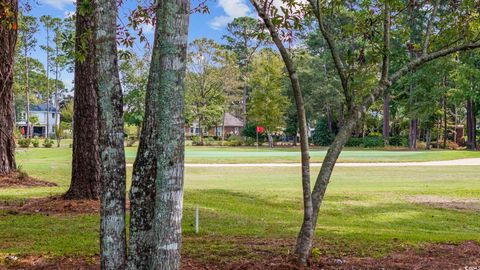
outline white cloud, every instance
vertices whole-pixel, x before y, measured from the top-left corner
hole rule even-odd
[[[141,26],[143,34],[152,34],[154,31],[154,26],[150,24],[142,24]]]
[[[224,16],[219,16],[217,17],[216,17],[209,23],[210,27],[216,30],[220,30],[221,29],[233,20],[233,18],[232,17]]]
[[[41,0],[41,3],[51,6],[58,9],[62,10],[66,7],[65,6],[73,4],[75,2],[72,0]]]
[[[247,5],[244,0],[219,0],[219,6],[223,8],[225,12],[229,17],[236,18],[244,16],[246,16],[250,11],[249,7]]]
[[[218,4],[224,11],[226,15],[222,16],[218,16],[213,19],[210,23],[210,27],[216,30],[218,30],[224,27],[229,23],[235,18],[246,16],[251,16],[251,12],[250,9],[244,0],[219,0]]]

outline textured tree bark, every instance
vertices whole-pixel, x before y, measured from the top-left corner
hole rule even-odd
[[[409,131],[409,149],[412,150],[417,150],[417,121],[419,121],[415,118],[410,120]]]
[[[467,102],[466,111],[467,109],[467,149],[472,150],[476,150],[477,146],[476,145],[476,125],[475,108],[475,104],[470,98]]]
[[[93,31],[95,47],[94,51],[95,83],[97,88],[98,102],[98,114],[99,148],[101,164],[101,206],[100,213],[101,219],[100,224],[101,269],[121,270],[126,268],[126,232],[125,215],[126,169],[124,148],[123,95],[119,78],[116,37],[117,23],[117,5],[116,0],[94,0],[94,24]]]
[[[93,36],[89,34],[93,26],[93,14],[81,12],[81,6],[78,2],[76,16],[76,51],[84,56],[83,62],[77,59],[75,63],[74,81],[75,87],[74,92],[73,140],[73,150],[71,182],[70,187],[65,196],[66,199],[98,199],[100,195],[100,159],[98,145],[98,117],[97,92],[94,80],[95,76],[94,65],[94,49]],[[86,48],[82,50],[82,42],[87,44]]]
[[[180,269],[181,227],[183,203],[184,163],[184,119],[183,115],[184,103],[184,80],[186,69],[186,58],[190,4],[190,0],[160,0],[157,7],[155,37],[147,91],[146,110],[141,144],[134,167],[132,187],[130,195],[131,199],[131,212],[128,269]]]
[[[6,175],[16,170],[15,155],[15,143],[14,136],[15,118],[13,92],[13,78],[14,62],[15,48],[17,40],[17,30],[13,25],[17,26],[18,6],[18,0],[0,0],[0,14],[4,14],[6,8],[10,8],[14,17],[8,18],[0,17],[0,104],[0,175]]]
[[[389,145],[390,131],[390,96],[387,90],[384,94],[383,114],[383,133],[384,145],[387,146]]]

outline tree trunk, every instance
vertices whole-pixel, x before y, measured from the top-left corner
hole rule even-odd
[[[418,119],[415,118],[410,120],[409,133],[409,149],[412,150],[417,150],[417,127]]]
[[[184,80],[186,69],[186,56],[188,37],[188,24],[190,9],[188,0],[160,0],[156,13],[156,30],[147,93],[145,118],[141,144],[134,167],[131,194],[131,212],[129,250],[129,269],[180,269],[181,227],[183,203],[184,163],[184,119],[183,115],[184,105]]]
[[[431,148],[430,143],[431,145],[431,130],[429,129],[426,130],[426,136],[425,134],[426,140],[425,139],[426,145],[426,150],[430,150]]]
[[[345,119],[344,104],[342,103],[340,107],[339,114],[339,128],[343,127],[344,123],[345,123]]]
[[[314,229],[313,222],[313,210],[311,193],[310,172],[310,161],[308,135],[308,128],[304,103],[303,95],[299,79],[293,59],[285,47],[278,35],[277,30],[266,13],[264,7],[260,6],[257,1],[252,0],[250,1],[264,22],[269,31],[271,36],[281,55],[287,69],[292,87],[297,113],[297,121],[299,126],[301,153],[301,165],[302,180],[303,202],[304,211],[302,227],[298,235],[295,252],[301,264],[306,264],[312,246]]]
[[[126,171],[124,144],[123,97],[119,76],[116,37],[117,23],[117,0],[94,0],[94,24],[93,31],[95,48],[94,52],[95,82],[97,89],[98,109],[99,148],[101,163],[101,195],[100,224],[101,269],[126,269],[126,232],[125,215]]]
[[[439,119],[436,120],[437,124],[437,133],[436,144],[436,148],[439,149],[440,147],[440,136],[441,124],[441,120]]]
[[[14,61],[15,49],[17,38],[17,32],[16,27],[11,26],[17,25],[18,7],[18,0],[0,0],[0,14],[5,14],[6,8],[10,8],[13,14],[11,18],[0,17],[0,66],[0,175],[6,175],[16,170],[15,155],[15,143],[14,136],[15,118],[13,92],[13,79]]]
[[[387,146],[389,145],[390,131],[390,96],[387,90],[384,94],[383,114],[383,133],[384,145]]]
[[[46,117],[46,130],[45,137],[48,138],[50,137],[50,124],[49,126],[50,120],[49,122],[50,116],[50,99],[49,78],[50,58],[49,54],[50,50],[49,43],[49,27],[47,24],[46,29],[46,55],[47,59],[46,64],[46,92],[47,90],[46,97],[46,108],[47,112]]]
[[[447,143],[448,137],[447,139],[448,134],[447,117],[446,99],[446,98],[444,95],[443,102],[443,122],[444,126],[443,143],[443,148],[446,149],[447,147]]]
[[[245,126],[246,126],[247,120],[247,102],[248,88],[248,84],[246,80],[246,75],[242,76],[242,77],[244,81],[243,93],[242,98],[242,115],[243,119],[242,119]],[[246,67],[245,68],[246,70]]]
[[[204,135],[202,123],[203,121],[202,122],[202,117],[199,117],[198,122],[199,131],[200,139],[200,143],[203,147],[204,143]]]
[[[29,121],[30,115],[30,109],[29,88],[29,72],[28,51],[28,46],[26,45],[28,41],[27,40],[27,35],[25,35],[24,44],[24,48],[25,66],[25,83],[26,113],[26,129],[25,134],[26,138],[30,138],[30,125]]]
[[[268,147],[271,148],[273,148],[273,140],[271,134],[267,132]]]
[[[225,114],[226,114],[224,110],[223,114],[222,123],[222,129],[221,133],[222,131],[221,138],[222,142],[222,146],[224,145],[225,135]]]
[[[330,106],[327,105],[326,109],[327,121],[328,131],[331,133],[333,133],[333,119],[331,110]]]
[[[457,144],[461,143],[460,142],[457,137],[458,118],[458,116],[457,107],[455,103],[454,105],[454,109],[453,113],[454,121],[453,138],[454,142]]]
[[[60,130],[59,115],[59,99],[58,94],[59,96],[58,85],[58,76],[59,78],[58,69],[58,63],[59,49],[57,44],[56,43],[56,47],[55,76],[55,112],[56,110],[55,119],[55,129],[56,133],[57,147],[60,147],[61,138],[60,137],[61,134],[58,131]]]
[[[75,60],[74,85],[74,105],[73,128],[73,145],[72,174],[70,187],[64,197],[68,199],[98,199],[100,195],[100,159],[98,145],[98,138],[99,134],[98,127],[97,96],[96,87],[94,83],[95,76],[94,65],[93,37],[88,34],[93,25],[93,16],[80,11],[81,7],[80,0],[78,0],[76,16],[76,52],[83,54],[84,61]],[[83,52],[82,47],[82,38],[87,38],[86,42],[87,46]]]
[[[467,149],[472,150],[476,150],[476,125],[475,108],[475,104],[470,98],[467,102],[466,111],[467,109]]]
[[[314,233],[317,223],[319,211],[336,162],[344,146],[351,136],[360,118],[351,115],[346,121],[342,127],[329,148],[323,161],[321,169],[316,181],[314,188],[311,194],[312,206],[313,208],[310,225],[304,221],[301,228],[299,237],[297,240],[297,251],[299,247],[304,247],[302,256],[306,260],[308,258],[313,240]],[[308,232],[311,236],[300,239],[300,235]]]

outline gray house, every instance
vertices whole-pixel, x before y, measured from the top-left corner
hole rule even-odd
[[[34,105],[30,105],[30,120],[33,116],[39,120],[34,123],[30,123],[31,132],[32,136],[45,137],[48,135],[51,136],[55,131],[55,126],[60,125],[60,113],[56,109],[54,105],[50,104],[47,112],[47,105],[45,102],[44,104]],[[17,119],[17,125],[19,129],[23,130],[25,135],[27,129],[26,112],[22,111],[20,114],[20,119]],[[48,127],[47,124],[47,117],[48,119]]]

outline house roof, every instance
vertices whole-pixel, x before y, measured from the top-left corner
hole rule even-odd
[[[47,103],[43,103],[45,104],[31,105],[30,106],[30,111],[44,112],[47,111],[47,107]],[[54,105],[50,104],[49,106],[49,110],[48,111],[54,113],[57,111]]]
[[[224,125],[230,127],[242,127],[244,126],[243,121],[237,118],[231,114],[229,113],[225,113],[224,118]]]

